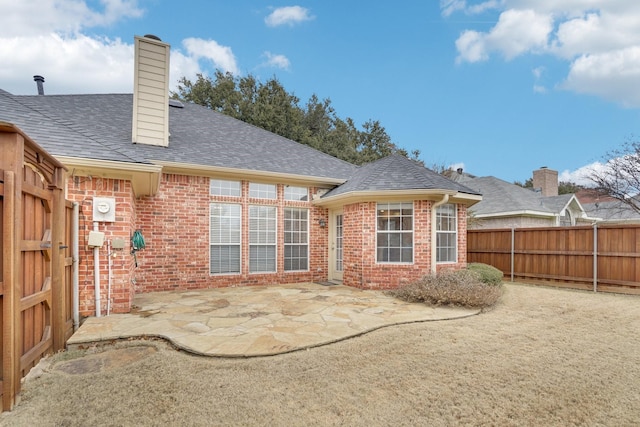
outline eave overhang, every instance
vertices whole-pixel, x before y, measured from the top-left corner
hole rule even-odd
[[[391,201],[424,200],[431,200],[436,201],[441,200],[444,195],[449,195],[449,202],[471,206],[481,201],[483,196],[457,192],[457,191],[438,189],[408,189],[406,190],[378,190],[360,191],[348,192],[333,196],[319,198],[313,199],[313,204],[319,206],[327,208],[332,208],[354,203],[376,201]]]
[[[111,179],[118,179],[131,181],[134,193],[136,197],[155,195],[158,190],[162,170],[162,166],[150,164],[122,162],[92,159],[62,156],[55,156],[60,162],[66,166],[68,176],[87,176]]]
[[[184,163],[155,160],[150,160],[153,164],[161,166],[163,173],[172,173],[184,175],[203,176],[221,178],[252,180],[268,183],[284,183],[297,184],[309,186],[332,187],[343,183],[346,179],[341,179],[283,173],[226,167],[190,164]]]

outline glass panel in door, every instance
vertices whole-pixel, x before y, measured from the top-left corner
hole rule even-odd
[[[343,277],[343,217],[342,213],[336,213],[333,215],[332,250],[332,275],[331,280],[342,281]]]

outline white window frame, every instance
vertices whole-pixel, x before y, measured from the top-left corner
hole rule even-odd
[[[277,197],[277,184],[269,184],[249,182],[249,198],[264,199],[275,200]]]
[[[249,205],[249,223],[248,227],[249,239],[249,272],[253,274],[258,273],[276,273],[278,260],[277,245],[277,206],[265,205]],[[257,262],[252,262],[253,257],[252,254],[253,250],[259,250],[261,247],[263,250],[273,249],[273,257],[266,256],[262,255],[256,258]],[[260,268],[261,263],[266,263],[273,260],[273,269]],[[270,215],[263,215],[268,211]]]
[[[309,195],[308,197],[309,192],[307,187],[299,187],[295,186],[285,185],[284,188],[284,199],[290,201],[309,201]]]
[[[436,207],[436,263],[440,264],[457,263],[458,236],[457,217],[457,205],[449,203]],[[446,246],[444,246],[443,240],[446,240]],[[449,258],[453,253],[453,259]],[[453,241],[453,247],[451,244]]]
[[[242,270],[242,205],[231,203],[210,203],[209,246],[209,271],[210,275],[240,274]],[[214,259],[212,252],[214,247],[221,247],[221,253],[223,248],[227,247],[229,254],[232,247],[237,247],[237,269],[225,269],[219,268],[218,271],[213,271]],[[214,215],[215,210],[221,206],[223,210],[224,215]],[[218,259],[219,265],[223,265],[223,259],[221,255]],[[217,228],[214,230],[214,223],[216,218],[218,219]],[[232,265],[229,257],[226,263],[228,266]],[[224,212],[225,208],[228,212]]]
[[[415,247],[414,224],[415,210],[413,202],[390,202],[388,203],[377,203],[376,214],[376,263],[383,264],[413,264],[415,255]],[[411,252],[410,260],[404,260],[403,252],[410,248]],[[390,260],[392,250],[398,250],[398,260]],[[394,229],[389,228],[393,223],[392,218],[397,218],[399,229]],[[399,209],[399,215],[390,216],[389,213],[393,209]],[[411,243],[410,247],[402,242],[410,235]],[[386,249],[387,254],[386,258],[381,256],[381,249]],[[405,215],[403,211],[411,208],[411,215]],[[411,217],[410,225],[403,219]],[[391,243],[391,239],[399,241],[397,245]],[[379,227],[383,221],[386,225],[386,228]],[[387,243],[383,246],[378,245],[383,243]]]
[[[309,257],[309,209],[302,208],[284,207],[284,225],[283,229],[284,251],[284,270],[289,272],[292,271],[309,271],[310,260]],[[306,264],[306,268],[288,268],[288,260],[292,263],[297,261],[297,267],[304,258]],[[298,251],[298,256],[287,256],[287,251],[289,247],[292,252],[296,247]],[[304,212],[304,218],[299,215],[294,215],[295,212],[301,213]],[[304,249],[304,257],[299,255],[302,249]],[[286,215],[289,211],[290,215]]]
[[[228,196],[241,197],[241,181],[233,181],[217,179],[212,178],[210,181],[210,195],[215,196]]]

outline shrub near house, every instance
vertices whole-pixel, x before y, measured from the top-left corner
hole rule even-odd
[[[502,280],[502,272],[486,264],[473,263],[469,264],[468,268],[455,271],[445,271],[439,274],[425,276],[421,279],[408,285],[389,291],[389,295],[411,302],[421,302],[436,305],[452,305],[473,308],[489,308],[498,302],[503,293]]]

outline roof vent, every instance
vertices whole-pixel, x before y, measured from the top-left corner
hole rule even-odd
[[[43,85],[45,81],[44,77],[39,75],[34,75],[33,78],[37,85],[38,96],[39,95],[44,95],[44,90]]]
[[[143,38],[147,38],[152,39],[158,41],[162,41],[159,37],[151,34],[147,34],[143,36],[145,37]]]
[[[184,104],[178,100],[174,99],[169,99],[169,105],[170,107],[179,108],[184,108]]]

